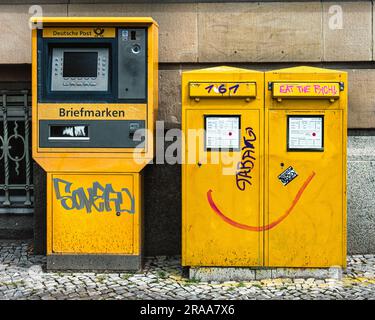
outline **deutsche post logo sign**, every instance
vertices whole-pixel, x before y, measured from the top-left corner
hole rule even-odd
[[[93,27],[82,27],[84,28],[76,27],[66,28],[64,27],[59,28],[43,28],[43,37],[46,38],[115,38],[115,28]]]

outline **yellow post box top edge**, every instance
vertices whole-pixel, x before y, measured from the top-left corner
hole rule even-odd
[[[265,72],[266,75],[275,74],[289,73],[291,74],[295,73],[297,74],[301,73],[326,74],[333,74],[331,73],[340,74],[347,74],[347,72],[339,70],[328,69],[315,67],[307,66],[296,66],[298,67],[293,67],[274,70],[269,71]]]
[[[259,74],[263,72],[259,71],[253,70],[226,66],[216,66],[218,67],[213,67],[200,69],[188,71],[183,71],[183,74],[193,74],[200,73],[198,74],[207,73],[255,73]]]
[[[153,18],[149,17],[33,17],[29,19],[32,23],[36,23],[40,22],[44,24],[53,26],[54,25],[77,24],[99,23],[104,24],[124,23],[137,24],[153,24],[158,27],[157,22]]]

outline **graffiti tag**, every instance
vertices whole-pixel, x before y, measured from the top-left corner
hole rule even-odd
[[[230,93],[235,94],[236,94],[237,91],[240,85],[241,84],[236,84],[232,86],[227,89],[226,84],[221,84],[221,85],[217,87],[213,84],[209,85],[210,86],[205,87],[205,89],[208,93],[212,93],[211,92],[213,88],[215,93],[225,94],[229,90]]]
[[[99,212],[104,212],[102,211],[110,212],[114,208],[117,214],[122,212],[126,212],[131,214],[135,214],[135,199],[127,188],[123,188],[119,191],[115,191],[111,183],[103,186],[98,182],[94,182],[92,187],[88,187],[86,191],[82,186],[75,189],[72,188],[73,183],[59,178],[54,178],[53,182],[56,198],[60,201],[63,208],[67,210],[74,210],[72,209],[80,210],[85,209],[87,213],[91,213],[93,209]],[[126,199],[130,200],[130,206],[129,201],[125,201]],[[125,203],[129,203],[126,207]]]
[[[338,94],[339,92],[339,88],[337,83],[334,83],[330,84],[283,84],[277,87],[277,90],[279,94],[292,94],[303,95],[314,94],[320,96],[329,96],[333,95],[334,96]]]
[[[253,231],[260,232],[272,229],[288,217],[300,199],[302,195],[308,186],[315,176],[315,172],[312,172],[311,174],[305,181],[297,193],[293,201],[290,206],[283,215],[282,215],[277,219],[266,225],[255,226],[243,224],[237,221],[233,220],[223,213],[218,207],[214,201],[212,197],[212,191],[210,188],[207,192],[207,199],[209,204],[214,212],[224,221],[234,227],[249,231]]]
[[[255,133],[251,127],[247,127],[246,129],[247,136],[243,136],[244,144],[241,150],[242,152],[241,161],[237,162],[236,181],[236,185],[239,190],[244,191],[247,185],[252,185],[251,180],[252,178],[251,173],[254,168],[256,159],[254,155],[255,149],[254,143],[257,139]]]

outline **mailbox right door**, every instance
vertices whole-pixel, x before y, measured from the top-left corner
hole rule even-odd
[[[343,179],[343,114],[342,110],[303,111],[279,110],[268,110],[268,142],[266,182],[265,247],[265,265],[276,267],[326,267],[342,265],[343,257]]]

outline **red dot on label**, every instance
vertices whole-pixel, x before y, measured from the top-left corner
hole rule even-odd
[[[316,136],[316,135],[315,131],[313,134],[312,132],[312,136]]]

